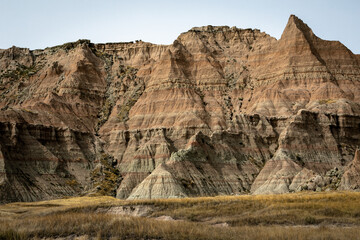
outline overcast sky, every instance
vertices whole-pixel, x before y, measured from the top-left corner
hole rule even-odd
[[[171,44],[181,32],[184,32],[195,26],[214,25],[221,25],[236,26],[240,28],[257,28],[277,38],[280,37],[290,14],[295,14],[311,27],[316,35],[327,40],[339,40],[355,53],[360,54],[360,1],[352,0],[260,0],[243,1],[239,0],[179,0],[175,1],[167,0],[126,0],[34,0],[0,0],[0,49],[8,48],[14,45],[34,49],[43,48],[81,39],[90,39],[93,43],[120,42],[138,40],[160,44]]]

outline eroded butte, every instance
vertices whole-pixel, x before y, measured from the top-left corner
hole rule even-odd
[[[339,189],[360,190],[359,154],[356,150],[360,144],[360,56],[353,53],[338,41],[328,41],[318,38],[306,24],[292,14],[279,41],[260,30],[208,26],[194,28],[180,35],[171,45],[159,45],[143,42],[93,44],[88,39],[40,50],[13,47],[0,52],[0,202],[31,201],[83,194],[105,194],[127,199],[183,197],[252,193],[282,193],[306,190],[323,191]]]

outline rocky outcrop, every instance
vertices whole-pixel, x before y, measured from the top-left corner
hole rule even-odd
[[[32,201],[40,198],[51,198],[72,195],[85,190],[90,180],[90,170],[94,160],[93,137],[88,133],[81,133],[66,129],[62,129],[51,127],[29,125],[26,123],[17,123],[13,124],[0,124],[2,157],[2,182],[1,186],[3,190],[0,196],[0,201]]]
[[[352,116],[341,116],[316,112],[311,112],[304,110],[300,110],[298,114],[288,119],[288,125],[281,133],[278,139],[279,147],[273,158],[267,162],[252,186],[251,192],[256,194],[271,193],[282,193],[291,191],[324,189],[337,189],[341,173],[336,172],[342,168],[352,160],[348,158],[354,154],[354,148],[358,143],[357,135],[359,131],[356,124],[348,124],[346,123],[359,118]],[[349,144],[349,141],[355,145]]]
[[[354,190],[359,191],[360,189],[360,152],[357,148],[353,161],[344,169],[344,173],[341,179],[340,185],[339,188],[341,190]]]
[[[253,192],[255,194],[283,193],[289,192],[289,185],[293,182],[295,175],[296,177],[301,170],[301,167],[289,158],[288,153],[282,150],[278,150],[274,158],[268,161],[257,177],[252,186]]]
[[[125,43],[92,44],[88,39],[35,51],[14,47],[0,51],[0,201],[29,201],[81,194],[110,194],[122,198],[139,199],[250,193],[259,194],[307,190],[324,191],[328,189],[357,189],[357,182],[355,149],[360,145],[360,58],[339,42],[322,40],[315,35],[310,28],[297,17],[291,15],[280,40],[276,39],[259,30],[222,26],[196,27],[182,34],[170,45],[157,45],[140,41]]]
[[[188,196],[183,192],[185,192],[181,185],[166,168],[163,164],[161,164],[147,177],[133,190],[128,199],[149,198],[147,199],[156,198],[180,198]]]

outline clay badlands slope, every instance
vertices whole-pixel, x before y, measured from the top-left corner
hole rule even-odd
[[[194,28],[178,37],[171,46],[157,45],[144,42],[95,44],[85,40],[45,49],[32,51],[15,47],[0,51],[0,202],[30,201],[82,194],[108,194],[123,198],[160,198],[250,193],[282,193],[307,189],[321,191],[336,189],[358,190],[360,186],[360,155],[355,153],[360,141],[360,56],[354,54],[339,42],[322,40],[316,36],[308,26],[295,16],[291,16],[279,41],[258,30],[211,26]]]

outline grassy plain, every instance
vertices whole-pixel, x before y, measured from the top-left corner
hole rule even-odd
[[[131,201],[121,200],[110,197],[82,197],[27,203],[13,203],[0,206],[0,239],[73,239],[77,238],[88,239],[360,239],[360,193],[352,192],[334,192],[322,193],[304,192],[303,193],[276,195],[256,195],[205,197],[176,199],[143,200]],[[139,209],[144,216],[136,216]],[[121,211],[113,211],[115,208]]]

